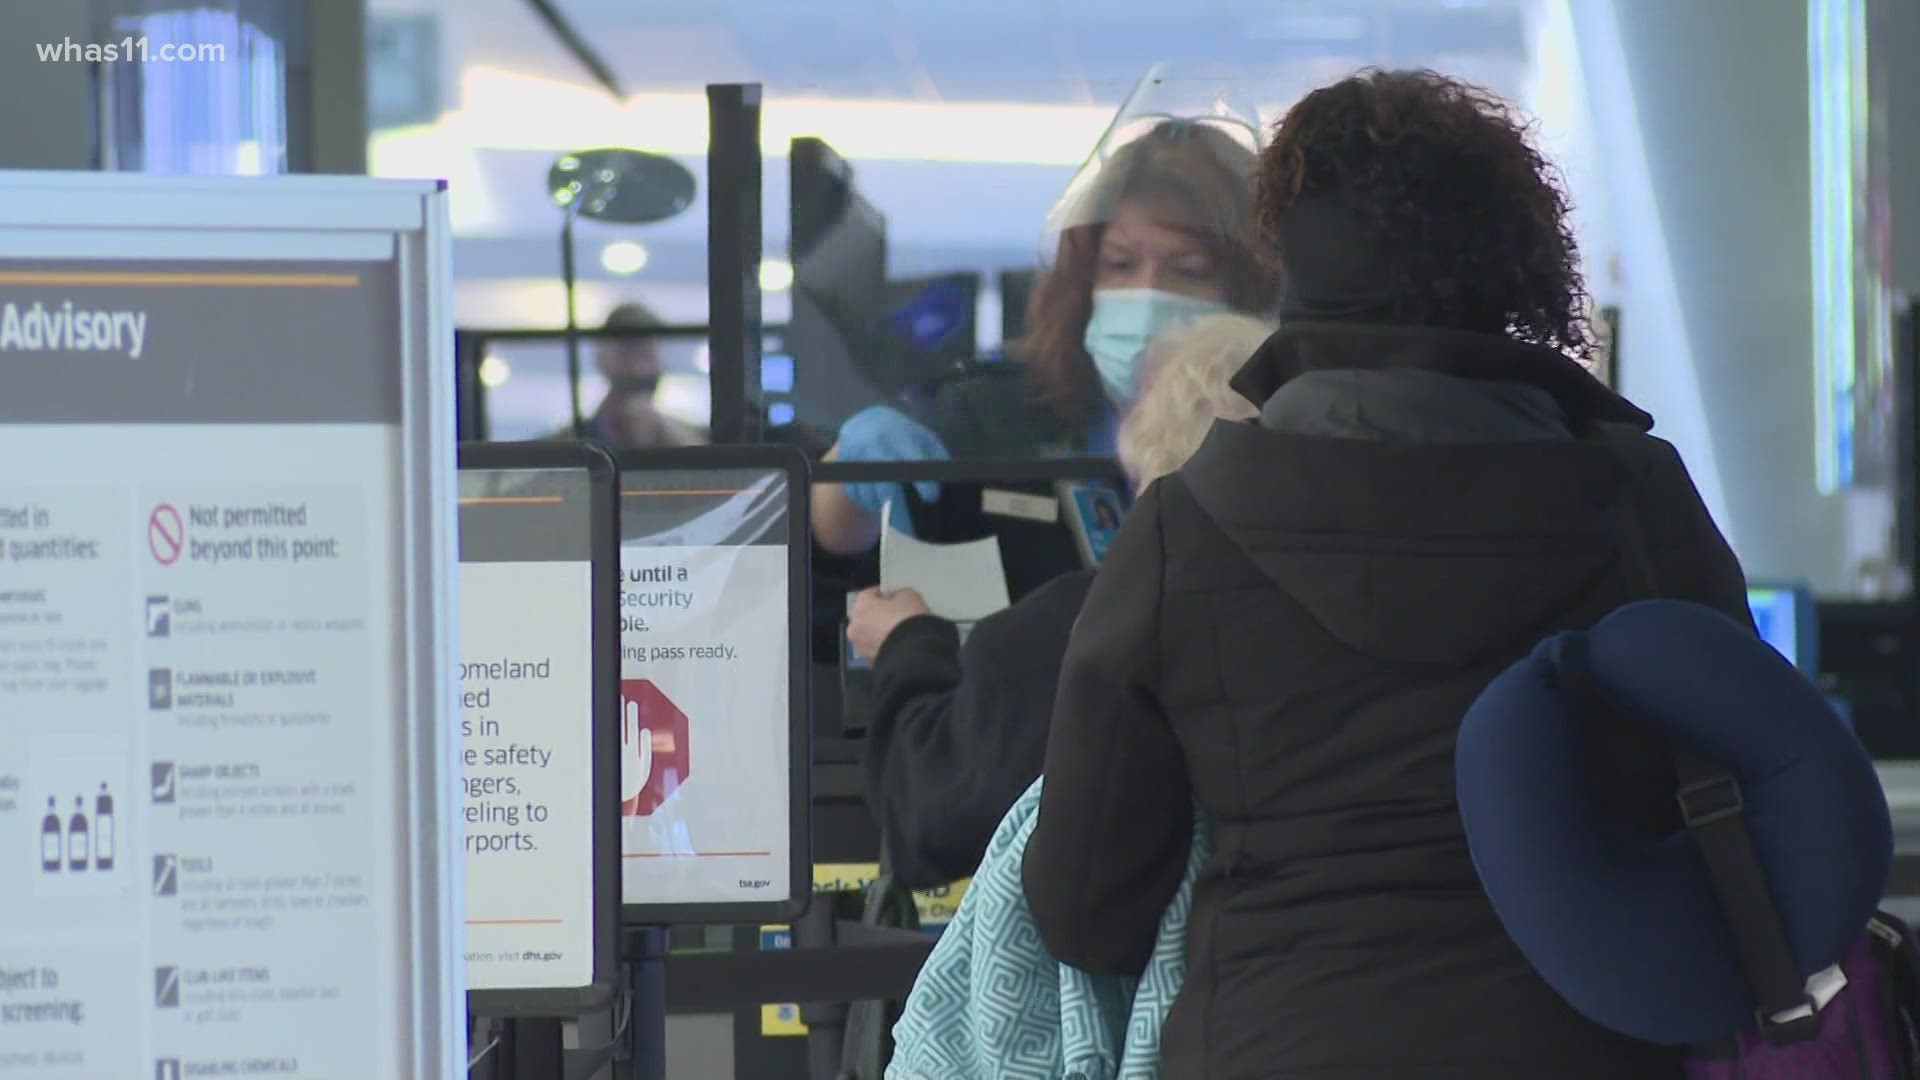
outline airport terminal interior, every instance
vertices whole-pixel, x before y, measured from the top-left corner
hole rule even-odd
[[[1920,561],[1920,4],[1912,0],[7,0],[0,4],[0,1000],[0,1080],[546,1080],[1920,1080]]]

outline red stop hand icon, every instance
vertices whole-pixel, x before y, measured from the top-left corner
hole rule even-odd
[[[623,680],[621,686],[622,728],[622,760],[621,775],[622,815],[648,817],[670,798],[690,773],[688,717],[649,680]]]

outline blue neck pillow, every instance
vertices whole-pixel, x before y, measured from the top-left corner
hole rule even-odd
[[[1627,714],[1653,726],[1728,769],[1743,788],[1745,822],[1800,970],[1808,976],[1840,961],[1882,901],[1893,849],[1890,814],[1872,762],[1849,728],[1807,679],[1747,628],[1702,605],[1656,599],[1621,607],[1588,631],[1551,637],[1487,687],[1463,720],[1456,751],[1458,800],[1476,870],[1504,927],[1539,974],[1579,1012],[1604,1027],[1644,1041],[1681,1047],[1711,1043],[1753,1026],[1756,1005],[1703,861],[1685,829],[1645,843],[1624,840],[1603,821],[1590,784],[1584,727]],[[1608,710],[1588,710],[1561,682],[1569,674],[1584,674],[1612,705]]]

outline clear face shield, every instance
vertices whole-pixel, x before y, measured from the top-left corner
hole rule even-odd
[[[1262,140],[1257,102],[1240,80],[1216,67],[1158,64],[1136,87],[1049,214],[1042,239],[1041,268],[1087,280],[1093,303],[1084,341],[1111,403],[1123,407],[1137,391],[1139,358],[1152,338],[1203,316],[1237,310],[1265,315],[1274,305],[1270,278],[1253,254],[1253,177]]]
[[[1184,178],[1193,187],[1237,188],[1250,197],[1255,161],[1264,143],[1255,96],[1235,73],[1216,67],[1187,64],[1158,64],[1136,85],[1047,216],[1042,241],[1041,263],[1048,266],[1058,257],[1059,242],[1072,230],[1109,223],[1133,188],[1162,186],[1153,181],[1174,182]],[[1157,192],[1139,191],[1138,196],[1149,197]]]

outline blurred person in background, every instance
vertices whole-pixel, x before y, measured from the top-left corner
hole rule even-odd
[[[704,431],[659,411],[655,398],[664,370],[658,337],[602,338],[595,346],[595,364],[608,385],[605,396],[587,420],[586,436],[616,450],[692,446],[707,443]],[[602,327],[608,330],[652,330],[666,325],[649,308],[635,301],[614,307]],[[575,435],[569,427],[549,437],[568,440]]]
[[[1041,772],[1057,679],[1070,632],[1093,576],[1091,570],[1064,574],[976,625],[963,643],[955,624],[930,614],[918,592],[869,589],[855,596],[848,632],[857,653],[871,662],[875,697],[866,760],[868,800],[882,826],[891,870],[906,886],[925,889],[972,875],[1002,817]],[[1144,358],[1145,389],[1121,422],[1117,438],[1119,459],[1136,489],[1179,466],[1193,452],[1216,419],[1248,420],[1256,411],[1227,384],[1272,331],[1272,325],[1245,315],[1209,315],[1155,339]]]
[[[972,374],[944,386],[924,414],[915,418],[890,405],[870,406],[844,423],[826,461],[1023,460],[1037,457],[1112,454],[1117,416],[1136,395],[1138,359],[1152,337],[1201,316],[1233,312],[1270,316],[1278,297],[1278,276],[1253,248],[1251,185],[1258,139],[1255,126],[1219,118],[1133,117],[1138,91],[1049,218],[1047,233],[1057,237],[1053,260],[1033,289],[1024,338],[1008,345],[1005,372]],[[879,536],[881,506],[893,499],[895,527],[912,530],[898,483],[814,484],[812,511],[815,536],[829,553],[852,554],[870,549]],[[923,502],[938,499],[938,484],[915,484]]]
[[[1587,627],[1636,595],[1614,523],[1631,500],[1666,596],[1705,604],[1746,623],[1745,578],[1673,447],[1648,434],[1653,419],[1589,374],[1588,306],[1565,197],[1519,116],[1486,92],[1431,72],[1369,72],[1310,93],[1287,113],[1262,157],[1257,197],[1262,237],[1286,275],[1280,329],[1233,380],[1260,415],[1257,424],[1218,424],[1188,462],[1145,492],[1127,515],[1086,598],[1062,667],[1044,768],[1045,786],[1022,870],[1036,929],[1058,961],[1096,974],[1139,974],[1186,868],[1196,801],[1211,820],[1215,852],[1194,889],[1185,981],[1162,1032],[1165,1075],[1238,1080],[1678,1080],[1678,1053],[1612,1033],[1574,1011],[1532,968],[1503,928],[1475,873],[1457,803],[1453,748],[1463,715],[1490,681],[1552,633]],[[1627,831],[1678,827],[1672,757],[1657,734],[1625,720],[1593,731],[1594,797]]]

